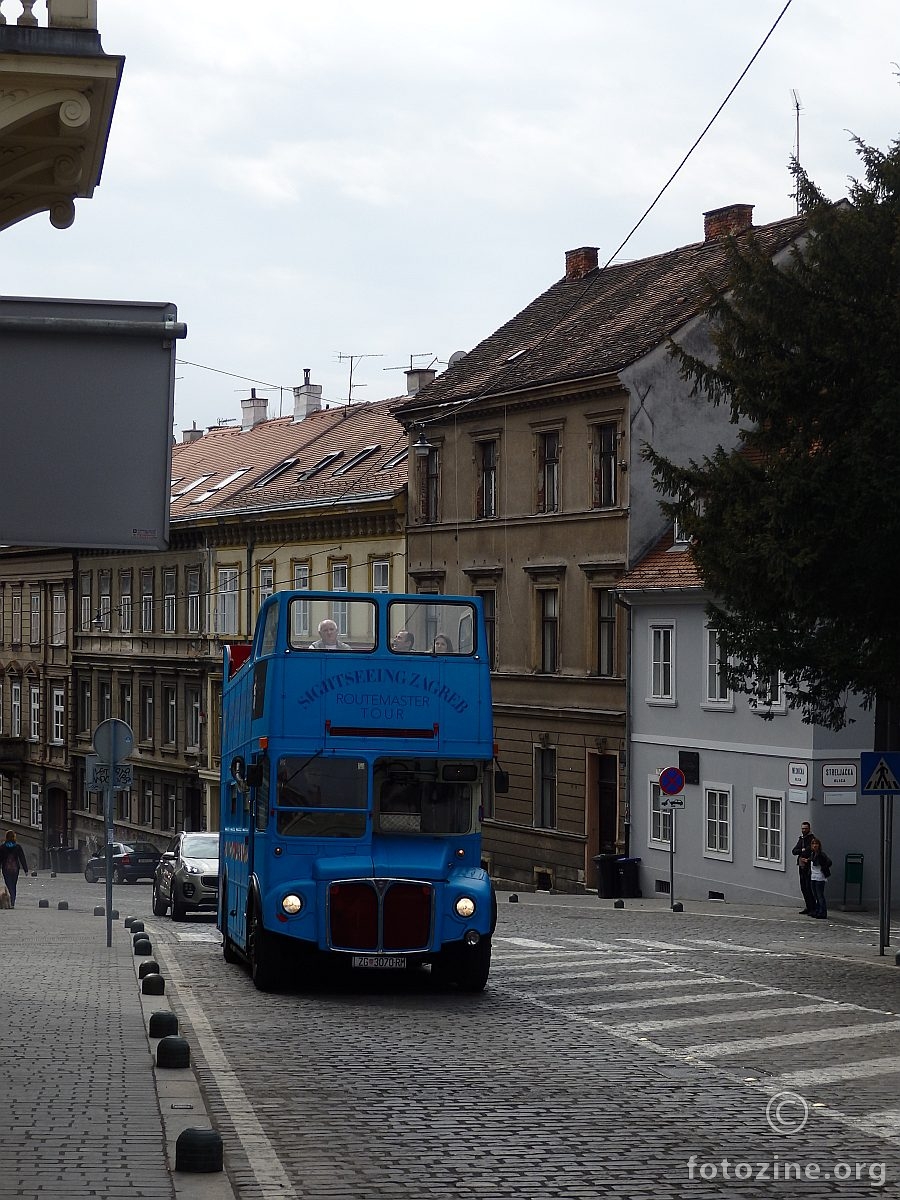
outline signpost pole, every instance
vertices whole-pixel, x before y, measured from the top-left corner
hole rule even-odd
[[[670,807],[668,811],[670,816],[669,861],[670,906],[674,910],[675,897],[674,890],[674,851],[675,829],[675,807]]]
[[[105,895],[107,948],[112,946],[112,850],[114,839],[114,798],[116,779],[116,768],[130,755],[133,744],[133,732],[127,722],[114,718],[108,718],[99,724],[93,734],[93,747],[100,762],[106,765],[106,777],[104,781],[104,815],[106,830],[105,863]]]
[[[104,808],[106,831],[105,860],[105,898],[106,920],[106,947],[112,947],[112,857],[114,833],[114,809],[113,766],[109,764],[104,796]]]
[[[892,871],[892,833],[894,796],[892,792],[885,799],[885,837],[883,853],[884,857],[884,942],[887,947],[891,944]]]

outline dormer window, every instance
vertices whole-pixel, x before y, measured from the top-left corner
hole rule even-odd
[[[326,455],[311,467],[301,472],[297,477],[298,482],[309,480],[326,469],[330,465],[343,455],[343,451],[334,451]]]
[[[371,444],[356,453],[344,464],[333,473],[333,477],[338,477],[344,475],[362,462],[367,458],[381,449],[380,444]]]
[[[263,487],[270,483],[296,464],[298,458],[292,457],[283,461],[263,474],[254,484],[255,488]]]

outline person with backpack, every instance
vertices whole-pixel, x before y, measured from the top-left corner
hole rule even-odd
[[[12,830],[6,830],[6,841],[0,847],[0,869],[10,897],[10,907],[15,908],[17,882],[21,870],[28,874],[27,861],[23,850],[16,840],[16,833]]]

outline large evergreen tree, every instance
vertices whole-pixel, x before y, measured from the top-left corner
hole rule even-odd
[[[738,449],[677,466],[645,447],[666,512],[679,517],[694,541],[694,555],[714,601],[709,612],[733,661],[731,684],[753,694],[757,680],[784,671],[790,704],[803,710],[804,718],[838,729],[845,721],[848,694],[855,691],[867,700],[900,694],[900,223],[900,139],[883,152],[855,140],[865,177],[851,182],[848,201],[832,205],[795,163],[794,173],[808,232],[779,266],[751,238],[730,244],[731,287],[726,294],[711,294],[707,308],[718,358],[712,364],[674,349],[685,378],[717,404],[727,404],[741,431]]]

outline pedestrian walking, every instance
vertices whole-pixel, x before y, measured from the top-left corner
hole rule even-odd
[[[27,861],[23,850],[16,840],[16,833],[12,830],[7,830],[5,841],[0,849],[0,869],[10,897],[10,907],[15,908],[17,884],[20,871],[28,872]]]
[[[811,885],[815,903],[814,917],[818,919],[827,919],[827,907],[825,897],[825,886],[831,872],[832,862],[823,849],[819,839],[812,835],[810,842],[810,867]]]
[[[800,910],[800,915],[814,916],[816,906],[810,880],[810,844],[812,836],[810,822],[802,821],[800,829],[800,836],[792,851],[793,855],[797,857],[800,888],[805,905],[804,909]]]

